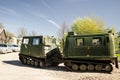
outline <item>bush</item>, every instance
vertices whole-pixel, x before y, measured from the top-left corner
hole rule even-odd
[[[120,53],[116,53],[117,58],[118,56],[118,60],[120,63]]]

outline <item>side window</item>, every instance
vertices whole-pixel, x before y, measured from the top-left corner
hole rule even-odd
[[[38,38],[33,38],[33,43],[31,44],[35,45],[39,45],[40,39]]]
[[[29,39],[28,38],[24,38],[23,40],[23,44],[28,44],[29,43]]]
[[[93,38],[92,41],[92,45],[101,45],[102,43],[102,39],[100,38]]]
[[[80,38],[78,39],[76,39],[76,45],[79,46],[83,46],[84,44],[84,39]]]

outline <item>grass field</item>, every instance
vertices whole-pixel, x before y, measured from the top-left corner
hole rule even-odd
[[[118,57],[118,61],[120,62],[120,53],[115,55]]]

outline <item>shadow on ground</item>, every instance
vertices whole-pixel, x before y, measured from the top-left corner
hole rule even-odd
[[[67,72],[68,70],[63,66],[52,67],[48,67],[44,68],[36,67],[29,65],[22,64],[19,60],[12,60],[8,61],[4,61],[2,62],[8,64],[21,67],[27,67],[39,69],[51,70],[56,71],[63,71]]]
[[[27,67],[27,66],[23,64],[18,60],[12,60],[8,61],[1,61],[4,63],[16,66]]]
[[[23,64],[18,60],[12,60],[8,61],[3,61],[3,63],[12,65],[20,67],[26,67],[38,69],[50,70],[55,71],[61,71],[68,72],[72,72],[70,71],[69,70],[65,68],[66,67],[62,65],[61,67],[61,65],[56,67],[52,67],[54,66],[44,68],[36,67],[29,65]],[[84,72],[80,72],[83,73],[107,73],[103,71],[99,72],[93,72],[95,71],[91,72],[88,71]],[[110,74],[112,73],[108,73],[106,74]],[[79,73],[79,72],[78,71],[78,73]]]

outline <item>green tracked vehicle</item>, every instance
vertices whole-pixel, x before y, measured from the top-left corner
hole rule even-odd
[[[19,57],[20,61],[24,64],[33,65],[31,66],[41,67],[43,68],[47,66],[57,66],[59,64],[61,57],[60,52],[58,47],[57,49],[57,45],[56,42],[57,42],[55,38],[51,36],[52,37],[48,36],[25,36],[24,38],[23,36],[21,47],[20,54],[19,52]],[[53,61],[55,60],[56,62]],[[58,56],[60,57],[57,57]]]
[[[63,51],[64,52],[60,53],[60,49],[56,46],[57,41],[55,38],[48,36],[27,36],[23,37],[21,48],[19,55],[19,58],[22,63],[38,67],[42,67],[43,68],[49,66],[56,66],[60,63],[64,63],[65,67],[70,70],[73,71],[83,71],[81,72],[90,71],[95,71],[99,72],[103,71],[108,72],[110,73],[113,69],[113,65],[115,65],[116,68],[120,67],[118,65],[117,57],[113,54],[115,54],[114,34],[113,33],[99,34],[81,35],[74,35],[74,33],[73,32],[69,32],[64,43]]]
[[[71,31],[66,38],[66,40],[63,52],[64,56],[64,61],[63,61],[67,69],[68,68],[69,70],[76,71],[102,71],[111,72],[113,69],[113,65],[112,67],[113,63],[117,69],[118,68],[118,64],[117,57],[114,56],[115,53],[114,34],[110,33],[103,34],[99,34],[83,35],[74,35],[73,31],[72,33]]]

